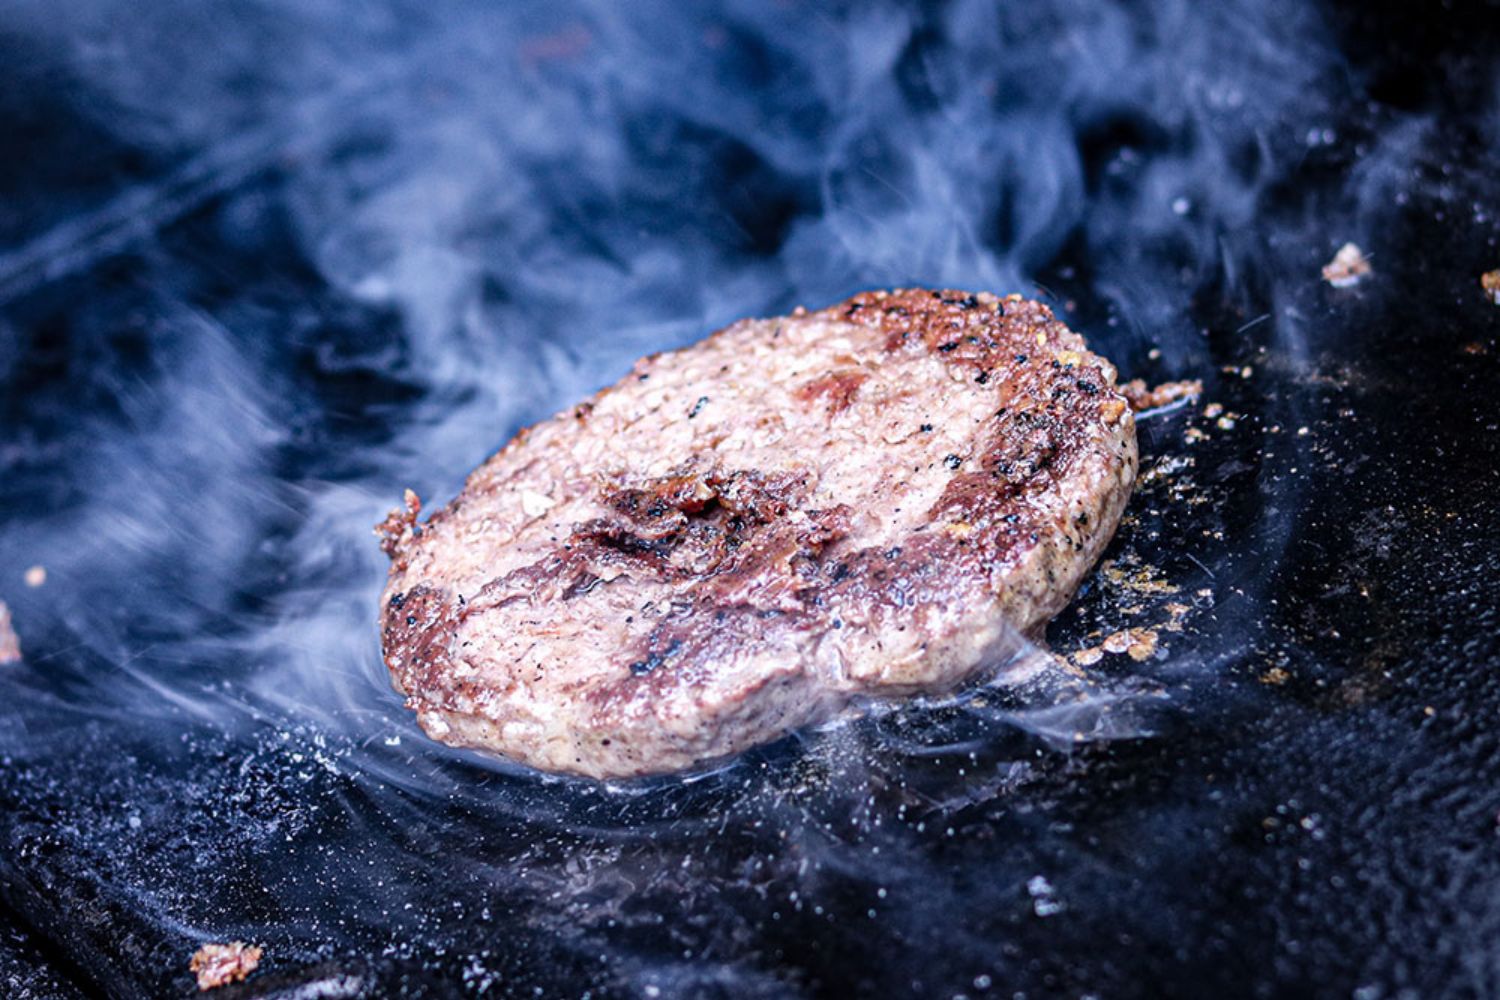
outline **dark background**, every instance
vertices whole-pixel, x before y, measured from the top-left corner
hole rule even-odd
[[[1500,311],[1478,284],[1500,261],[1500,9],[1494,4],[1100,3],[798,4],[12,3],[0,4],[0,592],[13,611],[26,660],[0,668],[0,992],[19,997],[191,995],[188,956],[205,940],[263,944],[262,970],[219,996],[1140,996],[1480,997],[1500,994]],[[516,429],[615,379],[636,355],[685,343],[730,320],[907,283],[1040,295],[1130,377],[1204,379],[1203,400],[1142,419],[1143,481],[1106,565],[1048,637],[1064,653],[1189,609],[1148,661],[1113,655],[1076,676],[901,709],[782,741],[703,776],[611,788],[541,777],[427,742],[387,685],[372,624],[383,563],[369,530],[407,485],[439,502]],[[1369,253],[1374,274],[1352,289],[1329,288],[1318,270],[1346,240]]]

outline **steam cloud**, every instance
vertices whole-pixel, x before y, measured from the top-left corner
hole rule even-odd
[[[8,44],[58,80],[58,97],[95,128],[105,173],[57,218],[16,220],[14,249],[0,255],[0,285],[16,303],[118,255],[129,262],[115,301],[100,301],[69,338],[91,365],[34,407],[90,403],[87,421],[21,419],[6,445],[46,459],[51,484],[12,496],[52,512],[3,529],[6,565],[46,564],[67,600],[21,619],[131,675],[151,694],[90,711],[183,709],[210,715],[228,701],[298,717],[380,714],[390,703],[370,621],[383,563],[367,531],[408,485],[439,502],[517,428],[616,378],[636,355],[685,343],[737,317],[830,302],[865,287],[922,284],[1079,297],[1074,321],[1130,374],[1169,376],[1203,369],[1206,353],[1194,292],[1217,287],[1249,317],[1280,308],[1278,263],[1279,234],[1335,223],[1342,238],[1360,238],[1364,203],[1265,217],[1264,194],[1290,157],[1310,156],[1329,141],[1312,85],[1341,71],[1328,28],[1301,4],[1007,5],[961,0],[923,12],[886,4],[825,7],[782,0],[712,9],[669,4],[461,5],[440,15],[416,3],[350,13],[340,4],[21,5]],[[1419,151],[1421,120],[1372,124],[1361,190],[1376,204]],[[242,262],[250,292],[197,271],[184,228]],[[19,360],[46,347],[18,307],[2,327],[9,380],[33,377]],[[286,275],[310,269],[327,292],[316,302],[285,301]],[[167,679],[186,669],[211,696],[199,702]]]

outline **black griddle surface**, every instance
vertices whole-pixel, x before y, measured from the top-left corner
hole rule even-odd
[[[997,13],[981,5],[817,10],[793,3],[713,9],[323,7],[87,3],[65,12],[17,11],[0,33],[0,120],[9,139],[0,182],[0,585],[28,658],[0,669],[0,974],[10,996],[190,996],[189,956],[202,941],[244,939],[266,949],[256,976],[215,996],[673,996],[1462,997],[1500,994],[1500,308],[1481,294],[1479,274],[1500,266],[1500,63],[1494,6],[1056,3]],[[1141,421],[1144,479],[1106,563],[1048,637],[1064,655],[1126,627],[1156,628],[1161,653],[1140,663],[1122,654],[1018,690],[984,690],[781,741],[709,775],[613,788],[528,774],[427,742],[386,684],[373,629],[382,562],[368,529],[408,484],[439,502],[516,428],[617,377],[635,355],[684,343],[729,320],[895,283],[986,287],[1039,294],[1132,377],[1204,379],[1204,397]],[[1329,288],[1318,270],[1347,239],[1369,252],[1375,274],[1352,289]]]

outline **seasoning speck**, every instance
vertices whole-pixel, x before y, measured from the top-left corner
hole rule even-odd
[[[204,991],[242,980],[257,968],[262,956],[262,948],[237,941],[228,944],[206,943],[193,954],[190,963],[190,969],[196,976],[199,990]]]

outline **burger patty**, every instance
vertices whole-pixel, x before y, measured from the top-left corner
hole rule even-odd
[[[686,349],[644,358],[623,381],[519,435],[473,473],[455,500],[422,523],[414,494],[377,529],[393,565],[381,602],[383,651],[394,682],[428,735],[447,743],[483,749],[544,770],[608,778],[685,769],[832,717],[858,700],[948,691],[997,667],[1064,606],[1114,533],[1138,467],[1133,413],[1115,385],[1117,372],[1040,304],[1014,297],[916,289],[862,294],[822,311],[741,321]]]

